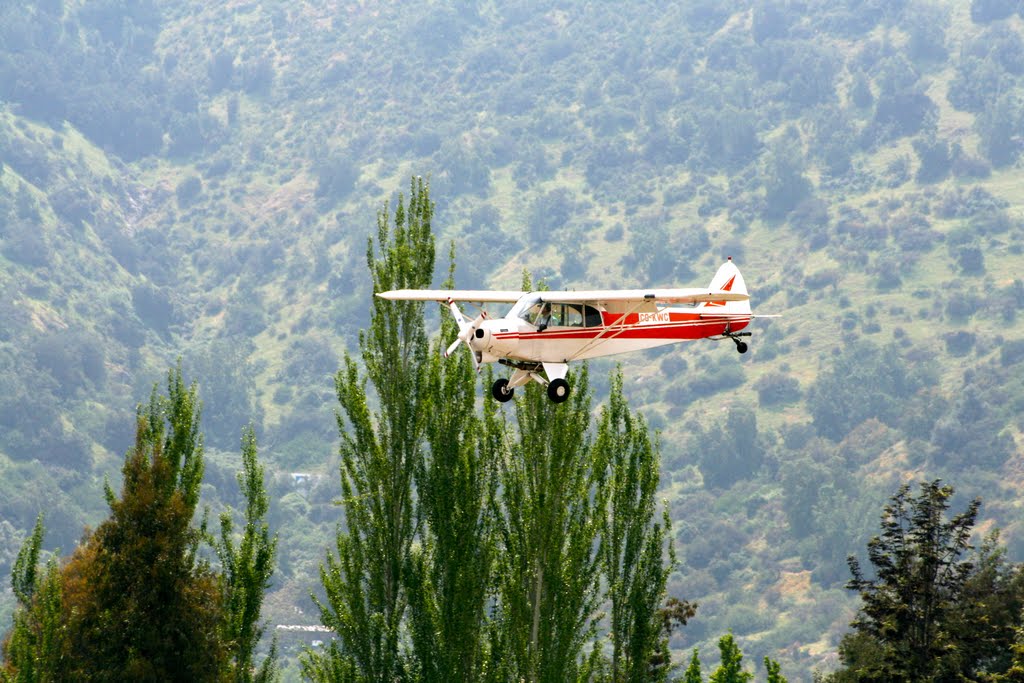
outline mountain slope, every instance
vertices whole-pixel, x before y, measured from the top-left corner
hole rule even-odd
[[[1022,559],[1024,534],[1016,492],[1022,482],[1022,213],[1018,140],[1024,22],[998,3],[906,2],[713,2],[578,6],[562,3],[340,3],[324,1],[293,3],[38,2],[28,9],[2,2],[0,78],[0,284],[0,467],[4,471],[0,568],[35,515],[40,493],[53,501],[48,542],[66,548],[103,513],[100,481],[115,472],[131,435],[131,410],[178,355],[203,387],[212,504],[227,503],[241,426],[254,419],[277,479],[275,521],[290,530],[274,602],[283,621],[305,600],[336,519],[336,442],[331,375],[365,323],[368,284],[363,257],[376,210],[414,174],[430,175],[439,246],[455,241],[458,287],[517,287],[524,267],[553,287],[703,286],[726,254],[741,265],[757,310],[784,316],[757,324],[749,355],[707,343],[622,358],[630,399],[662,433],[665,487],[683,560],[671,590],[702,605],[697,618],[672,641],[678,651],[733,629],[750,657],[780,654],[789,680],[807,680],[812,667],[827,664],[854,604],[843,589],[846,554],[862,551],[885,498],[906,479],[944,477],[965,499],[981,494],[988,523],[1002,526],[1012,560]],[[300,470],[320,476],[312,488],[294,488],[289,473]],[[611,361],[592,368],[599,391]]]

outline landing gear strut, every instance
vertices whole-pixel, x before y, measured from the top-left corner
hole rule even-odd
[[[751,332],[731,332],[727,326],[725,331],[723,333],[721,338],[730,338],[736,345],[736,349],[738,353],[742,354],[746,353],[748,349],[748,345],[739,338],[744,337],[751,337]]]
[[[571,392],[571,388],[564,376],[567,370],[566,364],[560,363],[531,363],[499,359],[501,363],[514,369],[510,378],[500,378],[494,381],[491,388],[492,397],[496,400],[503,403],[512,399],[516,387],[522,386],[532,381],[538,382],[546,387],[547,394],[550,400],[555,403],[561,403],[567,400]]]

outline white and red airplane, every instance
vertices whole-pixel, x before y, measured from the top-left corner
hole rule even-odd
[[[749,348],[741,338],[752,334],[744,331],[753,317],[744,280],[730,257],[719,269],[707,288],[568,291],[396,290],[376,294],[388,300],[438,301],[447,304],[459,326],[458,338],[446,349],[445,358],[462,343],[468,345],[478,372],[482,363],[498,362],[514,369],[510,377],[495,380],[491,394],[502,403],[511,399],[515,388],[533,380],[546,385],[549,398],[556,403],[567,400],[571,389],[566,379],[569,362],[658,347],[683,341],[701,339],[731,339],[741,355]],[[484,309],[473,319],[463,314],[455,302],[514,304],[503,318],[489,318]]]

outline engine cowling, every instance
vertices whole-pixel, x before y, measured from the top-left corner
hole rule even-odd
[[[517,329],[504,320],[494,320],[485,322],[475,330],[474,336],[470,340],[470,345],[473,350],[481,353],[483,362],[493,361],[513,354],[519,344],[519,334]]]

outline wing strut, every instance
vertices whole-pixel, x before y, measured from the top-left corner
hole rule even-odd
[[[641,301],[622,314],[616,327],[614,333],[610,334],[601,333],[581,348],[572,356],[568,360],[576,360],[579,356],[601,344],[615,338],[620,335],[628,328],[624,322],[628,316],[639,311],[649,301]],[[604,330],[614,329],[610,326],[606,326]]]

